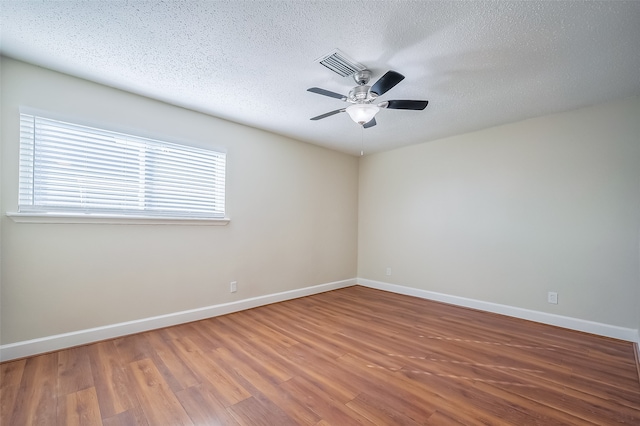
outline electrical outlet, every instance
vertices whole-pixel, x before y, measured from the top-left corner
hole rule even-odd
[[[237,281],[234,281],[230,282],[230,292],[234,293],[237,292]]]
[[[392,271],[391,267],[387,267],[386,270],[386,276],[390,276],[392,275]]]
[[[558,304],[558,293],[556,292],[548,292],[548,296],[547,299],[548,303],[553,304]]]

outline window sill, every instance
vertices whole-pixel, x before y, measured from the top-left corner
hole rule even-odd
[[[226,225],[230,222],[229,218],[219,218],[214,219],[204,218],[152,217],[154,216],[123,216],[90,214],[37,213],[6,212],[6,216],[10,218],[17,223],[48,224],[109,224],[132,225],[177,225],[200,226],[222,226]]]

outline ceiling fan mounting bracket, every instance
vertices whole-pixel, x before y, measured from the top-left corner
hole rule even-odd
[[[353,77],[355,81],[358,86],[362,86],[367,85],[371,77],[371,71],[367,69],[366,69],[355,72],[353,75]]]

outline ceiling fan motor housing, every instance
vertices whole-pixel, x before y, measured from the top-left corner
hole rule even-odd
[[[366,85],[355,86],[350,92],[349,97],[350,100],[357,103],[369,102],[373,99],[369,99],[370,90],[370,86]]]

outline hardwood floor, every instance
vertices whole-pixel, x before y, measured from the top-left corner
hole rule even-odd
[[[633,344],[534,323],[356,286],[224,316],[0,364],[0,425],[321,425],[585,425],[640,424],[640,387]]]

